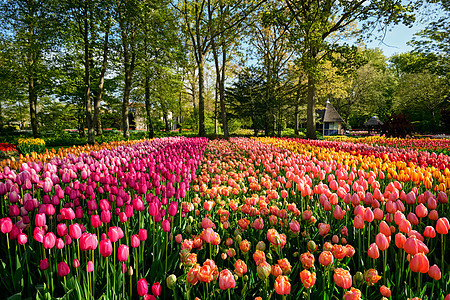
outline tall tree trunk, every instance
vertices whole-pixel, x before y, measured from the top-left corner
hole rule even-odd
[[[309,72],[308,77],[308,83],[307,106],[307,130],[306,137],[309,139],[317,139],[316,132],[315,109],[316,104],[315,93],[316,91],[314,74],[311,74],[311,72]]]
[[[299,135],[299,108],[301,96],[301,76],[300,76],[296,95],[295,104],[295,126],[294,131],[295,129],[295,135]]]
[[[192,96],[193,110],[194,124],[195,124],[194,126],[198,125],[198,113],[196,103],[196,88],[195,83],[193,83],[191,84],[192,88]]]
[[[29,75],[28,82],[28,95],[30,111],[30,118],[31,126],[34,138],[38,138],[40,135],[37,120],[37,97],[33,71],[31,71]]]
[[[181,135],[182,131],[182,91],[180,87],[179,100],[179,120],[178,118],[179,132]],[[182,81],[183,83],[184,81],[184,76],[183,74]]]
[[[214,107],[214,134],[217,135],[218,129],[218,107],[219,89],[220,81],[219,76],[216,76],[215,96]],[[217,68],[216,66],[216,70],[217,72]]]
[[[124,138],[128,140],[130,135],[129,128],[129,101],[131,89],[131,77],[128,59],[126,57],[125,62],[125,81],[123,98],[122,107],[122,126],[123,134]],[[125,56],[128,57],[128,54]]]
[[[37,95],[35,83],[35,77],[34,70],[36,59],[36,54],[34,49],[30,49],[28,55],[28,96],[30,112],[30,121],[34,139],[40,136],[37,119]],[[30,45],[34,45],[34,34],[35,36],[34,28],[30,23],[29,25],[29,41]]]
[[[216,80],[215,101],[215,107],[214,114],[215,124],[215,128],[214,133],[217,134],[218,126],[218,104],[219,94],[221,79],[221,71],[220,69],[217,48],[214,40],[212,40],[211,45],[211,49],[212,49],[215,66],[216,76]]]
[[[201,49],[199,49],[198,52],[198,69],[199,91],[198,115],[199,126],[198,131],[199,136],[204,136],[206,135],[205,124],[205,97],[204,74],[204,55]]]
[[[88,143],[91,144],[95,143],[95,136],[93,118],[92,112],[91,93],[90,64],[91,62],[89,44],[89,35],[90,27],[89,29],[88,10],[88,2],[89,1],[85,0],[84,13],[84,27],[83,31],[84,51],[84,56],[85,78],[85,96],[86,118],[86,124],[88,128]]]
[[[144,89],[145,91],[145,103],[147,118],[147,128],[148,136],[151,140],[154,136],[154,130],[152,121],[151,116],[150,97],[150,83],[149,76],[146,72],[145,77]]]
[[[219,86],[219,94],[221,113],[223,130],[224,134],[224,138],[227,139],[229,138],[229,132],[227,118],[225,104],[225,89],[224,85],[225,81],[225,76],[226,64],[227,56],[226,47],[224,43],[222,45],[222,75],[220,79]]]
[[[109,27],[110,29],[109,22],[108,23],[105,34],[103,52],[103,56],[102,67],[100,75],[100,79],[99,83],[97,96],[95,97],[94,104],[94,124],[96,129],[97,135],[101,136],[103,132],[102,129],[101,123],[101,119],[99,116],[100,105],[101,103],[104,86],[104,79],[107,67],[108,54],[109,48]]]

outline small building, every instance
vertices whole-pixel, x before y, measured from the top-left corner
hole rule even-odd
[[[343,129],[342,125],[344,122],[340,115],[339,114],[330,102],[327,99],[326,106],[326,107],[323,119],[323,136],[327,136],[341,134],[343,133]]]
[[[374,116],[371,118],[362,125],[368,129],[368,133],[370,133],[372,131],[377,131],[377,132],[381,130],[381,126],[383,125],[383,121],[382,123],[376,116]]]

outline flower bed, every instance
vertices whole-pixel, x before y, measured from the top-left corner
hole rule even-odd
[[[429,166],[415,166],[413,161],[402,162],[383,157],[375,157],[369,145],[364,155],[343,145],[308,143],[301,140],[265,138],[256,139],[238,138],[209,140],[202,138],[163,138],[51,158],[47,162],[29,161],[16,170],[5,167],[0,174],[1,227],[2,288],[8,296],[18,293],[23,297],[76,297],[87,299],[175,298],[194,299],[273,299],[277,298],[304,299],[378,299],[382,297],[436,299],[448,297],[449,266],[446,260],[449,224],[447,217],[450,211],[444,182],[437,184],[436,176],[445,172]],[[423,174],[415,180],[401,180],[407,170]]]

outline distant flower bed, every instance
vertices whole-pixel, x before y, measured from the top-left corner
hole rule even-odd
[[[4,143],[0,143],[0,158],[4,158],[8,157],[13,156],[16,154],[17,154],[17,149],[15,145],[11,144]]]
[[[23,154],[30,154],[34,152],[39,153],[41,153],[45,151],[45,142],[43,139],[37,138],[35,139],[29,138],[27,139],[19,139],[17,149]]]

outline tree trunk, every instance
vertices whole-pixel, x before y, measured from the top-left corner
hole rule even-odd
[[[205,99],[204,72],[204,55],[202,51],[198,49],[198,55],[199,59],[198,64],[198,69],[199,91],[199,96],[198,113],[198,117],[199,125],[198,132],[199,136],[204,136],[206,135],[205,124]]]
[[[196,103],[196,88],[195,83],[193,83],[191,84],[192,88],[192,96],[193,110],[194,124],[195,124],[194,126],[198,125],[198,113]]]
[[[315,109],[316,104],[315,93],[316,92],[315,81],[314,75],[309,72],[308,77],[308,83],[307,106],[307,130],[306,137],[309,139],[317,139],[316,132]]]
[[[123,135],[126,140],[128,140],[130,136],[129,127],[129,101],[131,89],[131,76],[129,66],[128,67],[126,65],[125,69],[125,82],[123,98],[122,107],[122,125]],[[128,63],[126,58],[125,61],[125,65],[129,64]]]
[[[92,112],[91,95],[90,62],[91,63],[89,44],[89,31],[90,31],[88,19],[88,1],[85,1],[84,12],[84,27],[83,31],[84,51],[84,56],[85,78],[85,97],[86,119],[86,124],[88,128],[88,144],[95,144],[95,136],[93,118]]]
[[[227,139],[229,138],[229,134],[227,118],[226,114],[225,101],[225,89],[224,85],[225,81],[226,59],[227,59],[226,52],[226,47],[223,43],[222,48],[222,73],[219,84],[219,94],[221,113],[222,121],[222,125],[224,134],[224,138]]]
[[[216,76],[216,80],[215,101],[215,107],[214,114],[215,124],[215,128],[214,133],[217,134],[218,124],[218,102],[221,79],[221,71],[220,69],[218,55],[216,45],[214,40],[213,39],[211,44],[215,66]]]
[[[301,96],[301,77],[299,77],[299,81],[297,91],[295,102],[295,126],[294,131],[295,129],[295,135],[298,136],[299,134],[299,108]]]
[[[31,126],[33,134],[33,137],[36,138],[40,137],[40,135],[37,120],[37,97],[35,84],[34,79],[34,75],[33,71],[29,74],[28,91],[29,95],[28,95],[30,111],[30,116]]]
[[[150,91],[149,76],[147,73],[145,76],[145,88],[144,86],[145,94],[145,103],[147,118],[147,128],[148,136],[151,140],[154,136],[154,130],[152,121],[151,116],[150,97]]]
[[[108,41],[109,35],[109,23],[108,23],[105,34],[105,37],[103,51],[103,56],[102,67],[100,75],[100,79],[99,83],[97,96],[95,97],[94,104],[94,124],[96,129],[97,135],[102,136],[103,131],[102,133],[101,119],[99,116],[100,105],[101,103],[104,85],[104,79],[106,71],[107,66],[108,54],[109,46],[108,48],[109,39]]]
[[[34,68],[36,57],[35,51],[30,48],[28,56],[28,96],[30,112],[30,121],[34,139],[40,136],[37,119],[37,96],[35,83]],[[34,28],[30,24],[29,31],[29,41],[30,45],[34,45],[34,34],[35,36]]]

